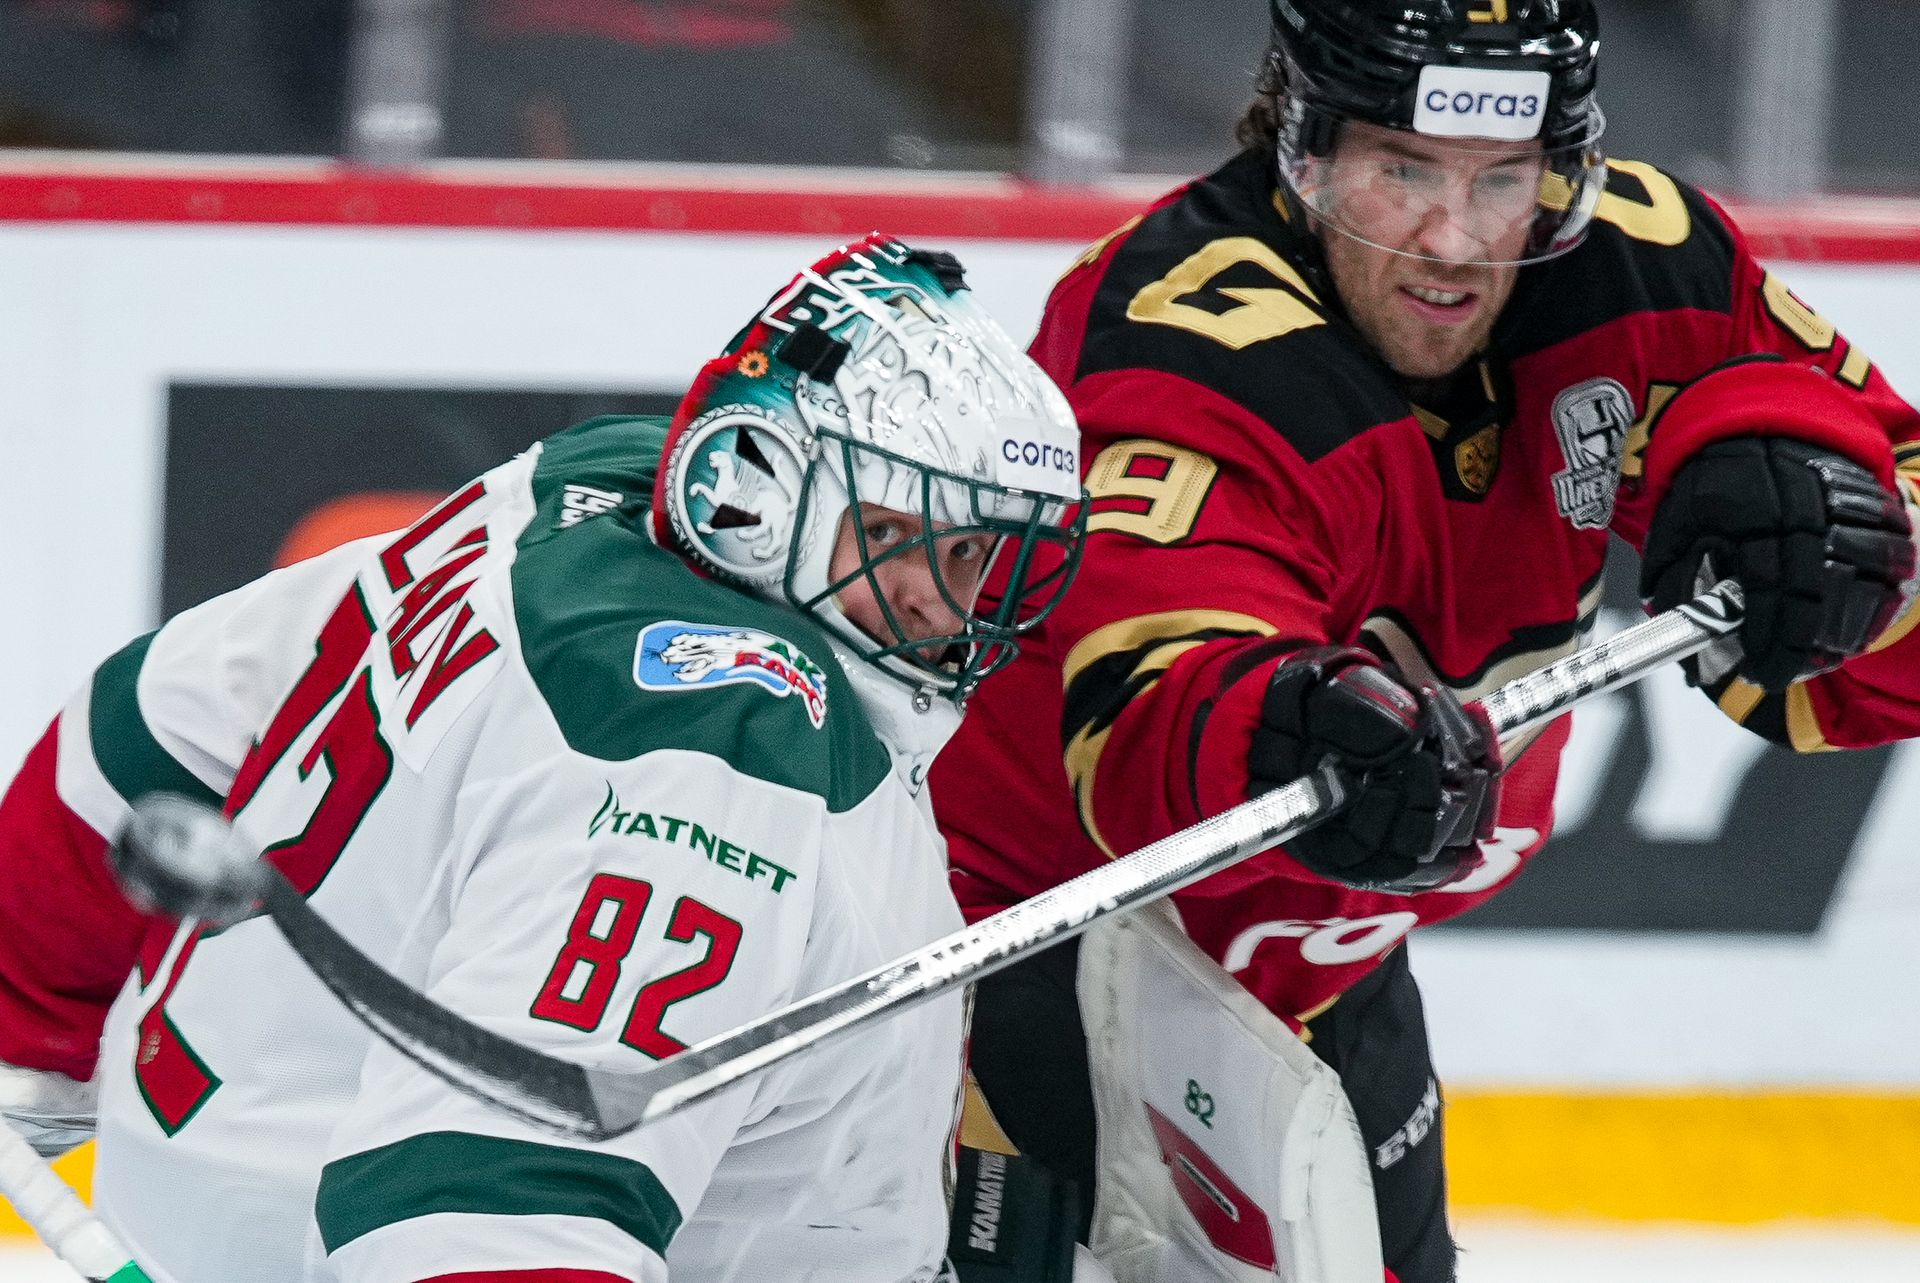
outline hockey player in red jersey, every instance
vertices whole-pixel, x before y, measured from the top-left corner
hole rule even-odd
[[[1802,752],[1880,744],[1920,732],[1920,659],[1909,508],[1920,493],[1920,420],[1865,356],[1754,259],[1738,229],[1714,202],[1651,165],[1603,158],[1592,0],[1271,0],[1273,46],[1235,156],[1090,248],[1054,290],[1032,352],[1068,392],[1084,429],[1092,518],[1080,583],[1017,662],[977,699],[934,784],[963,907],[976,918],[1334,760],[1357,781],[1357,799],[1334,821],[1173,897],[1188,935],[1340,1073],[1368,1146],[1387,1266],[1405,1283],[1453,1278],[1434,1076],[1404,940],[1413,926],[1456,916],[1499,891],[1548,840],[1565,720],[1500,756],[1452,707],[1575,648],[1592,625],[1610,531],[1643,551],[1642,597],[1665,608],[1721,575],[1744,583],[1750,610],[1737,643],[1690,666],[1690,676],[1736,722]],[[973,1070],[1011,1140],[1085,1184],[1094,1160],[1070,949],[1060,949],[982,984],[973,1038]]]

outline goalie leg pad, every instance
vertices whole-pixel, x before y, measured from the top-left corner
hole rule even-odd
[[[1368,1154],[1337,1074],[1183,934],[1170,909],[1159,904],[1088,932],[1082,950],[1079,986],[1099,1125],[1099,1156],[1092,1247],[1121,1283],[1377,1283],[1383,1269]]]

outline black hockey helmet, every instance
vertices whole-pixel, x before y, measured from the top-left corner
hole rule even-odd
[[[1592,0],[1269,0],[1273,26],[1274,79],[1280,90],[1277,149],[1281,176],[1308,209],[1335,228],[1371,243],[1381,243],[1345,209],[1328,163],[1348,124],[1404,131],[1432,139],[1475,171],[1515,152],[1520,143],[1537,139],[1539,182],[1525,211],[1517,210],[1510,190],[1492,193],[1494,204],[1474,211],[1489,229],[1483,262],[1530,262],[1558,255],[1580,242],[1605,185],[1605,166],[1598,146],[1605,120],[1596,103],[1598,19]],[[1523,212],[1527,221],[1524,238],[1500,221]]]

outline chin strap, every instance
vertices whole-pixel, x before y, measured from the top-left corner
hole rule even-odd
[[[887,748],[897,773],[915,796],[923,792],[933,759],[958,729],[962,712],[949,700],[931,691],[910,689],[904,682],[875,668],[835,636],[829,635],[829,644],[880,740]]]

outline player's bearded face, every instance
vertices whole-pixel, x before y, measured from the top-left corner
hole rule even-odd
[[[1484,344],[1517,279],[1518,268],[1502,261],[1522,258],[1537,206],[1543,168],[1539,143],[1474,141],[1470,147],[1361,123],[1349,123],[1342,132],[1329,175],[1338,227],[1323,224],[1320,232],[1336,287],[1355,325],[1401,376],[1418,379],[1442,378],[1467,362]]]

